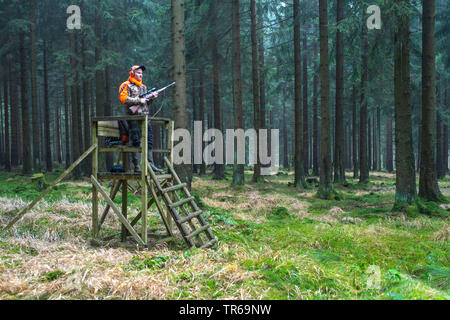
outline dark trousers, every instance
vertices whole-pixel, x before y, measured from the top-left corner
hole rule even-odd
[[[142,126],[137,121],[133,120],[127,120],[128,126],[129,126],[130,140],[133,146],[139,146],[141,142],[142,132]],[[152,127],[149,121],[148,124],[148,136],[147,134],[148,142],[148,150],[152,150],[153,146],[153,136]]]

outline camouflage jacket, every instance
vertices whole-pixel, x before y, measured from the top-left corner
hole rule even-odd
[[[149,115],[149,105],[153,102],[151,101],[145,104],[141,104],[139,96],[147,91],[147,87],[143,84],[140,86],[133,82],[130,77],[126,82],[122,83],[119,89],[119,97],[122,103],[126,108],[126,115]],[[139,105],[137,112],[133,114],[130,108]]]

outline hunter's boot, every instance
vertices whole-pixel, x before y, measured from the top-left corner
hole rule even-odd
[[[151,150],[149,150],[148,153],[148,158],[149,164],[153,171],[158,174],[162,174],[164,171],[155,166],[153,156],[153,154]]]

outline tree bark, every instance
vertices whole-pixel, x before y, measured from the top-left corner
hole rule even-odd
[[[395,209],[400,210],[415,202],[417,197],[416,188],[416,180],[414,164],[414,158],[412,138],[411,101],[410,76],[409,39],[409,16],[398,13],[397,18],[395,37],[394,67],[395,117],[395,144],[396,180]],[[396,4],[402,4],[409,5],[409,0],[396,0]]]
[[[335,127],[334,163],[334,182],[346,185],[345,172],[345,154],[344,131],[344,40],[342,31],[339,29],[344,17],[344,7],[343,0],[337,0],[337,21],[338,29],[336,33],[336,101]]]
[[[87,78],[83,76],[82,86],[83,90],[83,105],[84,139],[84,145],[85,149],[89,147],[92,143],[90,129],[91,131],[90,112],[91,107],[90,105],[89,92],[90,94],[89,86],[89,82]],[[83,34],[82,37],[82,68],[83,72],[87,72],[87,64],[86,49],[87,51],[86,42],[86,34]],[[89,176],[91,172],[92,168],[92,159],[89,155],[84,162],[83,172],[85,176]]]
[[[244,128],[242,98],[242,79],[241,74],[240,29],[239,0],[232,0],[232,65],[233,87],[234,124],[235,130]],[[234,165],[232,185],[242,185],[245,183],[244,170],[244,164],[237,164],[237,156],[235,150],[235,161]]]
[[[74,32],[71,32],[69,38],[70,36],[70,45],[71,51],[73,56],[70,58],[71,68],[71,74],[70,85],[71,89],[72,123],[72,139],[71,143],[72,147],[72,155],[73,159],[77,159],[80,154],[80,139],[79,124],[78,122],[79,116],[77,88],[77,62],[75,57],[77,57],[76,52],[76,41]],[[81,176],[81,171],[78,165],[73,171],[73,175],[75,179],[79,179]]]
[[[19,164],[19,150],[21,149],[18,143],[19,139],[20,133],[20,124],[19,119],[21,110],[19,100],[19,96],[17,87],[17,83],[10,79],[9,84],[10,99],[11,115],[11,167],[17,167]],[[10,75],[14,73],[10,62],[8,70]]]
[[[188,127],[187,107],[186,84],[185,42],[184,6],[184,0],[171,0],[171,24],[172,46],[172,61],[173,65],[172,72],[174,81],[177,83],[174,90],[173,103],[174,125],[176,129],[180,128],[187,129]],[[189,188],[191,187],[192,179],[192,168],[191,164],[174,165],[181,181],[187,183]]]
[[[369,166],[367,138],[367,98],[368,100],[367,93],[368,69],[368,42],[367,27],[363,24],[362,42],[363,40],[362,47],[361,86],[360,113],[360,122],[359,149],[360,179],[360,183],[364,183],[368,182],[369,176]]]
[[[21,79],[21,85],[22,117],[22,136],[23,142],[22,146],[23,152],[23,167],[22,172],[25,174],[30,174],[32,170],[31,142],[30,131],[30,116],[28,98],[28,87],[26,75],[27,75],[27,69],[25,49],[25,37],[24,33],[20,33],[20,39]]]
[[[53,168],[52,159],[51,139],[50,132],[50,109],[48,87],[48,83],[47,50],[47,44],[45,39],[43,43],[44,75],[44,112],[45,116],[44,129],[45,156],[46,166],[47,172],[51,172]]]
[[[353,177],[354,179],[358,178],[359,174],[358,148],[358,134],[357,111],[357,91],[356,86],[354,83],[352,86],[352,149],[353,171]],[[353,69],[353,73],[357,72],[356,71],[356,67],[354,65]]]
[[[223,121],[221,100],[220,87],[220,70],[219,59],[218,44],[217,21],[218,17],[217,12],[217,0],[212,1],[213,9],[212,7],[213,13],[212,28],[214,33],[212,43],[213,76],[213,90],[214,112],[214,121],[215,129],[219,130],[223,133]],[[217,164],[216,162],[213,178],[217,180],[221,180],[225,178],[225,169],[224,164]]]
[[[202,131],[204,134],[206,127],[205,110],[205,106],[204,85],[204,74],[203,67],[200,67],[199,78],[199,95],[200,103],[199,101],[200,107],[200,120],[202,124]],[[202,158],[202,162],[200,166],[200,175],[202,175],[206,174],[206,166],[203,157]],[[202,150],[204,150],[205,145],[203,141],[203,136],[202,138]]]
[[[71,138],[70,140],[71,134],[71,129],[70,125],[71,121],[70,116],[69,95],[68,93],[69,89],[67,83],[67,77],[65,72],[64,74],[64,91],[65,123],[65,158],[66,168],[67,168],[71,165],[72,161],[71,152],[71,142],[70,144]]]
[[[35,171],[41,171],[40,142],[40,128],[38,104],[37,87],[37,73],[36,50],[36,0],[30,0],[30,55],[31,77],[31,86],[32,108],[32,142],[33,140],[32,155],[33,167]]]
[[[257,41],[256,18],[256,0],[251,0],[251,6],[250,10],[251,18],[251,31],[252,53],[252,72],[253,94],[254,128],[258,134],[260,127],[260,87],[258,69],[258,45]],[[258,182],[261,176],[261,170],[260,166],[258,137],[257,135],[255,143],[254,148],[256,155],[256,163],[254,166],[253,182]]]
[[[313,175],[318,177],[319,173],[319,166],[320,168],[319,161],[319,134],[318,101],[318,88],[319,82],[317,61],[318,53],[317,42],[314,42],[314,67],[313,90]]]
[[[4,61],[3,86],[3,91],[4,113],[4,142],[5,140],[4,147],[4,162],[6,171],[11,171],[11,154],[10,131],[10,115],[9,110],[8,87],[8,81],[9,81],[7,72],[8,68],[8,62],[5,57]]]
[[[307,39],[306,18],[304,21],[304,29],[302,41],[303,49],[303,65],[302,63],[303,71],[303,96],[302,94],[303,102],[303,156],[304,174],[307,176],[309,173],[310,164],[309,163],[309,119],[308,96],[308,67],[307,44]],[[306,12],[303,13],[306,15]]]
[[[440,164],[440,161],[436,162],[436,151],[435,147],[436,143],[435,129],[436,119],[436,97],[435,74],[435,0],[423,0],[422,43],[422,122],[421,139],[422,143],[421,148],[420,174],[419,187],[419,197],[426,199],[428,201],[438,201],[442,196],[438,185],[436,171],[436,163]],[[438,137],[441,138],[440,126],[438,126]],[[438,124],[440,122],[438,117]]]
[[[329,199],[333,198],[332,170],[331,157],[330,117],[330,105],[329,101],[330,97],[329,76],[329,64],[328,41],[328,27],[327,4],[327,0],[319,0],[319,15],[320,37],[320,71],[321,93],[321,145],[320,168],[320,179],[318,195],[321,199]]]
[[[295,77],[294,91],[295,132],[294,136],[295,140],[295,176],[294,185],[297,186],[306,187],[306,184],[304,170],[303,147],[304,143],[303,138],[303,125],[302,102],[302,97],[301,84],[302,80],[301,75],[301,57],[300,34],[300,15],[299,0],[294,0],[293,11],[294,9],[294,67]]]
[[[386,166],[386,170],[390,173],[392,173],[394,169],[393,162],[393,134],[392,117],[390,111],[387,111],[386,120],[386,161],[385,159]]]

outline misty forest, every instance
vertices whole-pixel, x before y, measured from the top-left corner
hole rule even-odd
[[[270,300],[339,299],[450,299],[449,221],[450,203],[449,147],[450,105],[450,2],[446,0],[123,0],[39,0],[0,0],[0,299],[266,299]],[[238,138],[225,139],[229,129],[268,134],[244,140],[240,153]],[[162,88],[175,82],[146,105],[138,91]],[[130,101],[149,110],[141,118],[127,108]],[[189,132],[191,141],[182,140],[176,132]],[[261,144],[267,145],[266,156],[261,155]],[[200,127],[200,142],[193,142]]]

